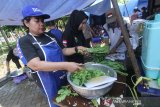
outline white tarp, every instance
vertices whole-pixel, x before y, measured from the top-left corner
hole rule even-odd
[[[22,25],[21,21],[22,17],[21,11],[23,7],[30,4],[37,5],[43,12],[51,15],[51,18],[48,20],[51,20],[56,19],[69,14],[75,9],[81,10],[82,9],[83,9],[95,1],[96,0],[0,0],[0,26],[5,25]]]

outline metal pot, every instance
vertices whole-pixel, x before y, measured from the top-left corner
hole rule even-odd
[[[112,87],[114,82],[105,84],[103,85],[91,88],[84,87],[82,86],[78,86],[73,83],[72,82],[70,79],[70,77],[71,73],[68,73],[67,75],[67,79],[70,84],[75,91],[80,95],[83,97],[88,98],[86,99],[91,99],[98,98],[102,96],[108,92]],[[95,63],[86,63],[85,66],[85,68],[96,70],[99,70],[105,73],[105,74],[110,76],[113,77],[117,78],[117,74],[114,70],[107,66],[101,64]]]

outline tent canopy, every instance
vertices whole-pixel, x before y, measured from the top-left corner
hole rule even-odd
[[[111,8],[111,0],[1,0],[0,7],[0,26],[7,25],[22,25],[21,20],[22,18],[21,11],[23,7],[30,4],[35,5],[36,5],[45,13],[49,14],[52,17],[46,21],[57,19],[64,16],[70,14],[73,10],[77,9],[80,10],[84,9],[83,10],[91,14],[97,15],[101,15]],[[128,0],[128,3],[127,1],[126,6],[128,10],[129,16],[133,13],[133,11],[134,7],[138,7],[147,6],[148,0]],[[124,16],[128,16],[126,9],[124,4],[119,4],[119,7],[122,15]]]
[[[36,5],[45,13],[49,14],[52,17],[48,20],[51,20],[56,19],[69,14],[75,9],[81,10],[82,9],[86,7],[95,1],[96,0],[1,0],[0,7],[0,26],[7,25],[22,25],[21,21],[22,17],[21,11],[23,7],[30,4],[35,5]]]
[[[96,0],[92,5],[85,9],[83,10],[91,14],[100,16],[101,15],[105,13],[105,12],[111,8],[111,1],[109,0]]]
[[[133,9],[136,7],[138,7],[139,11],[142,7],[147,7],[148,3],[148,0],[128,0],[128,2],[126,2],[126,8],[124,4],[119,4],[119,6],[122,16],[126,16],[127,17],[132,15],[133,13]],[[127,11],[126,9],[127,7]]]
[[[120,4],[120,3],[118,4],[121,12],[122,16],[127,16],[127,18],[129,14],[130,17],[133,13],[133,10],[136,6],[137,7],[140,9],[143,7],[147,7],[148,3],[148,0],[129,0],[124,4]],[[112,7],[113,7],[111,1],[112,0],[96,0],[94,3],[87,8],[83,10],[91,14],[97,15],[101,15],[106,12],[106,11]],[[126,3],[126,8],[125,6]],[[126,9],[127,7],[127,11]],[[127,12],[128,10],[128,13]]]

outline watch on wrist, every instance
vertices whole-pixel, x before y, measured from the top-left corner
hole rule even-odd
[[[76,45],[75,50],[75,52],[78,53],[78,49]]]

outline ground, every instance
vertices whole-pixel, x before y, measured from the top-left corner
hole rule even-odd
[[[4,54],[0,56],[0,82],[5,78],[7,73],[6,66],[6,58],[7,54]],[[12,61],[11,59],[10,63],[10,67],[11,71],[12,72],[17,69],[16,66]],[[24,65],[21,63],[20,61],[21,65]]]
[[[4,85],[1,87],[0,88],[0,107],[48,107],[47,99],[46,98],[40,90],[38,86],[33,82],[32,82],[27,79],[18,84],[15,84],[12,80],[8,82]]]
[[[15,84],[11,78],[6,77],[7,72],[6,69],[5,61],[6,57],[6,54],[0,56],[0,107],[48,107],[47,99],[46,98],[41,92],[39,88],[33,81],[29,81],[29,79],[24,80],[20,83],[19,84]],[[11,60],[10,62],[10,66],[12,73],[15,69],[16,71],[16,67],[15,65]]]

